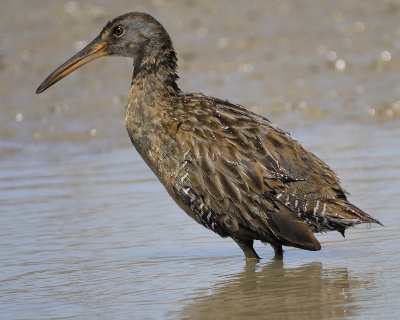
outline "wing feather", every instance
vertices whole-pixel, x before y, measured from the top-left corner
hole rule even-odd
[[[210,98],[205,102],[203,97],[194,108],[202,108],[208,111],[199,114],[196,119],[197,125],[181,125],[177,134],[184,134],[187,139],[181,139],[184,148],[190,150],[193,155],[192,159],[185,168],[192,192],[213,210],[213,223],[218,225],[221,235],[248,236],[251,232],[258,235],[260,240],[278,239],[281,243],[310,250],[319,250],[320,245],[313,235],[313,231],[320,231],[321,216],[333,215],[337,218],[341,218],[338,208],[347,208],[345,219],[360,218],[361,214],[356,210],[351,214],[346,197],[346,191],[340,186],[338,177],[327,165],[313,154],[307,151],[287,133],[274,126],[266,119],[225,101]],[[338,199],[343,202],[341,206],[336,203]],[[209,227],[210,223],[200,222]]]

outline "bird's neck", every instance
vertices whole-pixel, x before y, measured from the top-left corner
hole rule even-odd
[[[138,54],[134,62],[134,70],[132,78],[132,87],[135,87],[140,93],[151,96],[160,95],[176,95],[179,91],[176,81],[178,78],[176,71],[177,67],[177,60],[175,52],[170,41],[167,41],[163,47],[151,50],[147,50],[151,52],[142,52]]]
[[[178,77],[176,73],[177,63],[176,56],[171,44],[162,49],[156,50],[157,54],[139,54],[134,61],[134,69],[129,97],[129,101],[126,110],[126,125],[131,127],[135,124],[136,130],[142,131],[147,129],[155,131],[155,126],[160,125],[160,119],[168,121],[160,114],[164,114],[169,108],[173,107],[174,98],[181,92],[176,83]]]
[[[166,157],[162,153],[163,150],[169,150],[168,146],[163,141],[166,136],[170,132],[168,130],[173,117],[176,98],[181,93],[176,83],[176,57],[173,49],[166,48],[159,56],[144,55],[140,58],[135,59],[134,72],[126,112],[126,126],[130,137],[137,150],[153,171],[158,173],[157,162],[153,159],[162,159]]]

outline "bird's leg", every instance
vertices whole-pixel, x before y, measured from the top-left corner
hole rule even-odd
[[[253,240],[246,240],[235,238],[233,238],[233,239],[239,246],[243,251],[245,255],[246,259],[246,260],[250,260],[257,259],[257,260],[261,259],[257,254],[253,247]]]
[[[283,252],[282,245],[273,243],[270,243],[273,248],[275,253],[275,257],[273,258],[281,260],[283,259]]]

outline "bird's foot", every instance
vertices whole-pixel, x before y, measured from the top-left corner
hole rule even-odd
[[[260,261],[262,259],[259,257],[246,257],[246,263],[255,263]]]

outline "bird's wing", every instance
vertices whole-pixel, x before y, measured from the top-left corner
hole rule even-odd
[[[330,229],[337,230],[343,234],[346,227],[362,222],[379,222],[348,202],[346,196],[346,191],[342,188],[336,175],[322,160],[306,150],[287,133],[274,126],[268,120],[241,107],[222,100],[200,96],[192,96],[185,102],[187,118],[180,124],[177,134],[186,151],[185,169],[181,174],[185,176],[186,190],[191,194],[189,203],[192,209],[200,207],[198,221],[222,235],[229,235],[237,233],[242,236],[257,234],[267,239],[271,234],[284,244],[312,250],[319,249],[320,245],[312,233]]]
[[[278,136],[291,138],[283,132],[275,128],[265,119],[259,119],[245,109],[220,100],[209,100],[207,108],[200,105],[206,103],[199,98],[197,115],[188,118],[180,127],[177,133],[186,149],[184,168],[181,174],[185,179],[187,194],[191,196],[190,204],[192,209],[202,206],[199,221],[211,229],[222,228],[218,233],[245,237],[249,234],[259,234],[261,241],[274,237],[284,244],[314,250],[321,248],[309,226],[288,206],[276,197],[283,192],[291,192],[290,185],[295,183],[304,185],[301,190],[315,193],[317,189],[307,185],[303,177],[308,169],[301,167],[288,170],[277,155],[276,147],[270,147],[276,137],[271,135],[275,131]],[[298,143],[293,140],[293,148],[297,147]],[[293,155],[289,151],[288,158]],[[286,163],[291,163],[290,158]]]

